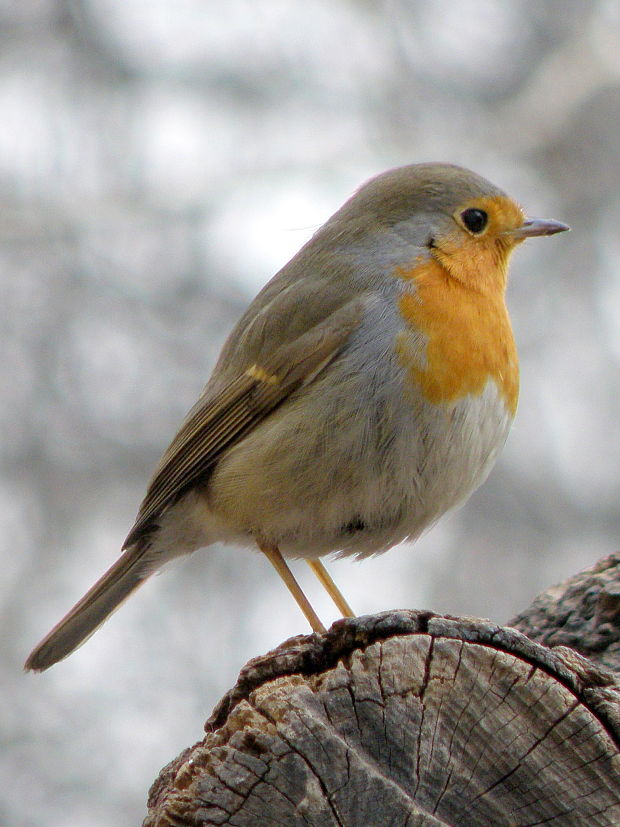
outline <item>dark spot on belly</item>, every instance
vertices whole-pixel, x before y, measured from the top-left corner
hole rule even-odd
[[[346,535],[352,535],[356,533],[361,532],[366,530],[366,525],[360,516],[355,518],[341,528],[341,534]]]

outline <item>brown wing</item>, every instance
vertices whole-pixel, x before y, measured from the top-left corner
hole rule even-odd
[[[162,458],[150,484],[134,525],[122,548],[129,547],[148,531],[163,509],[206,474],[225,450],[244,436],[295,390],[311,381],[340,351],[361,320],[364,300],[358,298],[348,303],[292,342],[282,346],[260,364],[253,364],[213,397],[202,397],[195,406]]]

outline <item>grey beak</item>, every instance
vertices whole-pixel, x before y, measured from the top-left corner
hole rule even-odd
[[[521,226],[507,233],[517,239],[523,239],[531,237],[551,235],[569,230],[569,226],[561,222],[549,219],[542,219],[533,218],[525,220]]]

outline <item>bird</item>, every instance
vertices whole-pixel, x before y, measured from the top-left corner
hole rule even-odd
[[[448,511],[462,504],[488,475],[506,439],[516,411],[519,386],[518,357],[505,300],[508,266],[512,251],[527,238],[560,233],[570,228],[558,221],[526,217],[521,207],[502,190],[471,170],[447,163],[420,163],[390,169],[365,182],[255,297],[226,340],[210,379],[157,466],[119,558],[35,648],[26,661],[26,670],[43,671],[78,648],[131,593],[170,560],[218,542],[258,548],[275,567],[316,634],[326,631],[289,567],[287,559],[305,558],[345,618],[355,614],[321,562],[326,554],[362,558],[380,553],[405,540],[414,540]]]

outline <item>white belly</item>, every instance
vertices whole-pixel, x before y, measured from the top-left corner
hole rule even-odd
[[[404,538],[415,538],[447,511],[461,504],[487,477],[510,429],[511,417],[494,383],[490,381],[481,395],[464,398],[453,404],[439,407],[420,402],[414,414],[400,403],[397,411],[382,411],[382,432],[377,431],[376,420],[342,411],[340,418],[335,411],[317,411],[313,426],[306,398],[302,417],[288,410],[285,425],[274,416],[221,459],[203,496],[191,495],[173,508],[176,523],[184,510],[193,548],[220,540],[252,545],[257,534],[278,546],[286,557],[315,557],[332,552],[365,556],[384,551]]]

